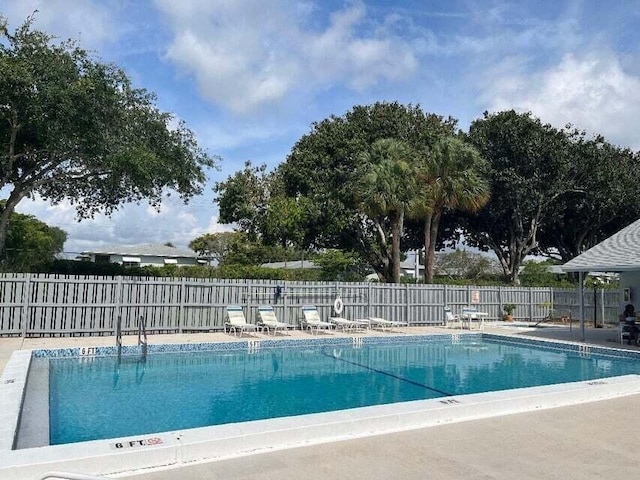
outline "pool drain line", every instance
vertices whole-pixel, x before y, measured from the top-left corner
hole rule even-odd
[[[348,360],[339,356],[333,355],[335,354],[330,354],[323,349],[320,349],[320,353],[325,356],[332,358],[335,360],[340,361],[366,369],[374,372],[380,374],[391,377],[396,379],[422,388],[433,392],[438,393],[444,396],[453,396],[454,394],[443,391],[418,382],[399,376],[395,374],[367,366],[354,361]]]

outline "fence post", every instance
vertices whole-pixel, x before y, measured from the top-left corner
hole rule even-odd
[[[372,290],[373,286],[371,282],[369,282],[368,287],[367,309],[367,317],[370,317],[371,315],[371,304]]]
[[[178,316],[178,333],[183,333],[183,328],[185,312],[186,292],[186,279],[182,276],[180,286],[180,300]]]
[[[533,287],[529,287],[529,321],[532,322],[533,322]]]
[[[405,313],[406,317],[406,321],[409,326],[410,326],[410,302],[409,285],[407,282],[405,285],[406,305]]]
[[[442,286],[443,292],[443,304],[442,306],[443,308],[448,306],[448,291],[447,284],[443,284]]]
[[[247,318],[249,322],[251,322],[250,313],[251,312],[253,288],[252,281],[251,279],[246,279],[246,300]],[[261,299],[258,299],[258,303],[260,304]]]
[[[26,338],[28,317],[29,317],[28,313],[30,306],[31,274],[27,273],[25,276],[22,304],[21,307],[21,322],[22,338]]]
[[[283,285],[281,294],[283,301],[284,317],[284,321],[285,323],[289,323],[289,305],[288,296],[289,298],[287,281],[285,281],[287,280],[283,281]],[[297,324],[296,327],[297,329]]]
[[[114,323],[113,321],[114,329],[114,336],[117,336],[118,323],[118,318],[120,318],[122,313],[122,308],[123,286],[123,276],[117,276],[115,297],[115,306]]]

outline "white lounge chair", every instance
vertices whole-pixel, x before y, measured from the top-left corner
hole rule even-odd
[[[404,327],[408,329],[408,322],[402,322],[389,320],[379,317],[369,317],[368,319],[370,323],[372,329],[375,328],[379,328],[384,332],[387,328],[391,329],[399,327]]]
[[[239,331],[241,337],[244,332],[251,331],[255,331],[257,327],[256,325],[247,322],[243,312],[242,307],[238,306],[227,306],[226,310],[227,314],[227,320],[225,323],[225,332],[228,326],[229,332],[233,331],[236,337]]]
[[[302,321],[302,324],[305,329],[309,329],[312,335],[314,329],[318,332],[322,329],[331,330],[335,325],[334,323],[322,321],[317,310],[315,306],[306,305],[302,307],[304,318]]]
[[[330,317],[330,322],[335,324],[337,328],[342,328],[343,332],[346,332],[347,329],[353,330],[356,329],[364,329],[369,327],[369,320],[351,320],[341,317]]]
[[[459,316],[454,314],[453,313],[449,307],[445,307],[444,309],[445,315],[445,327],[448,328],[452,328],[457,324],[458,326],[462,326],[461,320]]]
[[[274,336],[276,335],[278,330],[286,330],[293,325],[291,325],[288,323],[279,321],[276,316],[273,307],[269,306],[259,306],[258,309],[258,313],[260,318],[259,325],[267,329],[267,333],[272,330]]]

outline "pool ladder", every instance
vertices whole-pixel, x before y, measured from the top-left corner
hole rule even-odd
[[[138,335],[137,344],[142,347],[142,362],[146,361],[148,343],[146,327],[146,319],[141,315],[138,321]],[[118,316],[116,324],[116,345],[118,352],[118,358],[120,361],[122,346],[122,317]]]
[[[140,316],[138,322],[138,346],[142,346],[142,354],[140,358],[134,360],[136,364],[135,375],[135,380],[137,384],[141,383],[145,373],[147,356],[147,348],[148,344],[147,340],[146,323],[144,316]],[[116,387],[120,378],[120,366],[123,360],[121,355],[122,347],[122,330],[121,326],[122,320],[121,316],[118,316],[116,327],[116,344],[118,352],[117,355],[117,361],[114,366],[113,382],[113,386]]]

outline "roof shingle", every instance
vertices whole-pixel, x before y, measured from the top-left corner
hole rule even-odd
[[[640,270],[640,220],[637,220],[615,234],[578,256],[563,265],[562,269],[567,272],[591,271],[616,272],[634,270]]]

